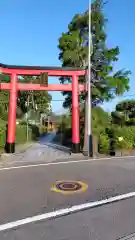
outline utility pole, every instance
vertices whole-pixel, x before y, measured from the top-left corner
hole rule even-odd
[[[48,110],[48,131],[49,133],[50,125],[50,116],[52,109],[51,103],[49,103]]]
[[[88,128],[87,126],[88,134],[88,155],[89,157],[93,157],[93,152],[92,135],[92,104],[91,87],[91,49],[92,45],[91,36],[91,4],[89,0],[89,25],[88,42],[88,74],[87,81],[88,85],[87,83],[88,89],[88,101],[87,105],[88,109],[87,114],[88,112]]]
[[[48,125],[47,129],[48,127],[48,131],[49,133],[50,125],[50,116],[48,114]]]
[[[29,105],[29,96],[28,94],[27,103],[26,101],[27,107],[27,111],[26,115],[27,121],[27,142],[29,139],[29,126],[28,119]]]

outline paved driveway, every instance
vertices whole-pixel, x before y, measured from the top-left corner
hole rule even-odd
[[[7,165],[5,166],[10,165],[8,166],[19,164],[28,164],[33,163],[33,164],[41,162],[51,162],[65,158],[68,158],[70,155],[70,151],[69,149],[59,145],[52,142],[56,134],[57,133],[53,132],[44,136],[44,135],[40,137],[39,141],[33,144],[24,151],[19,153],[16,153],[11,155],[7,154],[2,157],[2,161],[0,158],[0,166]]]

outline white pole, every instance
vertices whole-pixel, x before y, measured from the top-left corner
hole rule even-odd
[[[92,157],[93,156],[92,141],[92,122],[91,124],[92,118],[92,113],[91,109],[92,111],[91,102],[91,5],[90,0],[89,1],[89,25],[88,42],[88,100],[87,105],[88,109],[87,113],[88,111],[88,156]]]
[[[27,103],[27,142],[29,139],[29,129],[28,118],[29,104],[29,96],[28,94]]]

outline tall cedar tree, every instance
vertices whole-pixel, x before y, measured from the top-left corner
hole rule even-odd
[[[120,70],[114,73],[113,67],[114,63],[118,61],[119,47],[109,49],[106,44],[107,35],[105,30],[105,26],[107,21],[104,16],[103,9],[104,4],[102,0],[95,0],[91,5],[91,34],[93,50],[91,57],[91,75],[92,97],[92,103],[94,106],[106,100],[109,100],[115,97],[115,95],[120,95],[124,92],[129,90],[129,77],[130,71]],[[68,30],[66,33],[62,33],[62,35],[59,39],[59,44],[58,46],[60,50],[59,59],[61,60],[63,68],[64,66],[72,67],[77,67],[88,66],[88,34],[89,30],[88,23],[89,15],[87,10],[84,14],[76,14],[73,18],[71,22],[68,26]],[[71,107],[71,93],[67,92],[61,93],[65,96],[65,100],[63,105],[66,109]],[[61,83],[69,82],[70,83],[72,79],[65,77],[60,78]],[[81,82],[85,82],[86,80],[83,76],[78,80]],[[82,94],[80,98],[81,102],[85,101],[84,100],[84,94]]]
[[[91,41],[92,45],[91,60],[91,79],[92,101],[92,107],[114,98],[116,95],[120,95],[129,90],[129,79],[130,71],[120,70],[115,73],[113,67],[114,63],[118,61],[118,57],[120,53],[118,46],[114,48],[109,49],[106,44],[107,35],[105,27],[107,22],[103,12],[103,8],[105,3],[101,0],[94,0],[91,5],[91,16],[88,11],[87,11],[82,14],[76,14],[73,18],[71,22],[68,26],[68,30],[66,33],[62,33],[62,35],[59,39],[59,44],[58,46],[60,51],[59,58],[61,61],[63,67],[88,67],[88,51],[89,39],[88,35],[89,31],[89,17],[91,18]],[[87,118],[87,96],[83,92],[80,96],[80,103],[82,107],[81,109],[82,123],[84,120],[84,114],[85,116],[85,132],[84,149],[88,149],[87,142],[87,125],[88,127]],[[71,93],[65,92],[61,93],[65,96],[65,100],[63,104],[65,108],[71,108],[72,97]],[[71,78],[60,78],[60,82],[63,83],[67,82],[71,83]],[[86,77],[81,77],[78,81],[84,83],[87,81]],[[85,110],[84,107],[84,102],[85,100]],[[82,126],[83,130],[84,132],[84,126]]]

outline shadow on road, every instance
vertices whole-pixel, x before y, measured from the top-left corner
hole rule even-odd
[[[66,147],[59,144],[57,144],[53,143],[53,139],[55,138],[56,134],[56,132],[52,132],[54,133],[42,134],[44,135],[40,136],[38,143],[42,145],[45,145],[51,148],[64,152],[71,154],[71,149]]]

